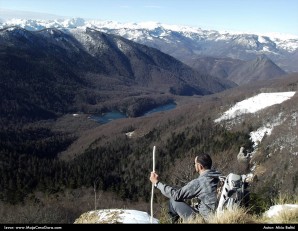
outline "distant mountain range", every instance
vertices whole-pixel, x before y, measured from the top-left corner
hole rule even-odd
[[[48,118],[54,113],[67,113],[73,111],[88,111],[92,107],[104,107],[103,104],[111,106],[114,99],[114,104],[120,105],[126,113],[135,101],[135,96],[150,95],[204,95],[222,91],[237,85],[231,81],[202,74],[170,56],[156,49],[136,43],[119,36],[104,33],[90,28],[67,31],[51,28],[38,31],[29,31],[22,28],[12,27],[0,30],[0,67],[2,72],[0,81],[1,93],[1,115],[6,117],[20,115],[24,116]],[[143,107],[148,107],[148,101],[143,102]],[[130,116],[134,116],[135,112],[129,112]],[[132,102],[120,102],[125,99]]]
[[[252,34],[234,34],[226,32],[222,33],[212,30],[203,30],[199,28],[172,25],[168,25],[157,23],[118,23],[110,21],[85,21],[84,19],[76,18],[78,19],[52,20],[43,21],[39,20],[12,20],[1,23],[0,27],[4,28],[8,26],[15,25],[30,30],[40,30],[46,28],[62,28],[71,29],[81,27],[85,28],[88,27],[107,33],[119,35],[133,41],[156,48],[180,60],[187,64],[193,59],[197,59],[203,56],[222,58],[239,59],[245,61],[250,61],[261,55],[265,55],[280,67],[287,72],[294,72],[298,71],[298,38],[285,38],[271,37]]]

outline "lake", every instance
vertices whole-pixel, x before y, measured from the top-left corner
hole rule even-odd
[[[114,120],[123,118],[127,118],[127,116],[123,113],[116,111],[111,111],[113,112],[109,112],[102,114],[104,115],[93,115],[89,118],[99,123],[104,124],[110,122]],[[172,103],[164,105],[160,106],[159,106],[144,113],[141,117],[143,116],[147,116],[154,113],[171,110],[175,108],[176,108],[176,104]]]
[[[143,114],[143,116],[147,116],[154,113],[159,112],[171,110],[175,108],[176,108],[176,104],[172,103],[171,103],[169,104],[168,104],[156,107],[156,108],[150,110]]]

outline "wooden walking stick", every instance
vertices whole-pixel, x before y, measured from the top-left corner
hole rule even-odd
[[[152,184],[151,197],[151,223],[153,223],[153,205],[154,189],[154,184]],[[155,154],[156,146],[154,146],[153,149],[153,173],[155,170]]]

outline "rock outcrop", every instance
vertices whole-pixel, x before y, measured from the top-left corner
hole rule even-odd
[[[74,224],[126,224],[124,223],[129,224],[129,223],[134,224],[148,223],[153,223],[157,224],[159,221],[155,218],[150,219],[152,218],[151,217],[148,213],[141,211],[136,210],[116,209],[105,209],[101,210],[96,210],[87,212],[83,214],[77,219],[75,220]]]

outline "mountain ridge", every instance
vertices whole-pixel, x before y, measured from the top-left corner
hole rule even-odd
[[[250,82],[266,80],[276,78],[280,78],[286,74],[286,72],[280,68],[265,55],[257,56],[254,60],[248,61],[239,65],[232,70],[228,77],[228,79],[240,85],[246,84]]]
[[[293,72],[298,71],[297,65],[294,65],[293,56],[298,62],[293,54],[297,53],[298,45],[298,38],[295,37],[283,39],[275,37],[263,36],[255,34],[235,34],[226,32],[222,33],[214,30],[204,30],[199,28],[183,26],[160,24],[162,23],[119,23],[111,21],[87,20],[76,18],[78,19],[56,20],[11,20],[0,24],[0,29],[11,25],[15,25],[32,30],[39,30],[43,28],[50,27],[74,29],[80,27],[84,28],[89,27],[108,33],[119,35],[133,41],[156,48],[182,61],[190,57],[196,58],[199,55],[203,55],[221,57],[227,57],[235,59],[248,60],[254,59],[257,55],[265,54],[284,70],[288,72]]]
[[[234,83],[207,75],[203,75],[176,59],[154,48],[139,44],[116,35],[112,35],[89,28],[85,30],[74,30],[70,33],[57,29],[45,29],[38,31],[29,31],[22,28],[12,27],[0,30],[0,40],[3,45],[0,51],[0,65],[3,72],[0,86],[4,89],[10,89],[14,96],[15,102],[27,101],[33,108],[37,106],[45,109],[52,113],[56,112],[62,113],[82,110],[83,105],[87,106],[86,112],[92,108],[100,111],[107,107],[116,109],[120,107],[127,112],[133,101],[133,95],[139,95],[144,98],[148,94],[155,98],[159,95],[164,98],[176,95],[203,95],[221,91],[237,85]],[[4,93],[3,102],[12,103]],[[120,101],[116,96],[116,92],[123,95]],[[130,101],[121,104],[121,100],[126,100]],[[11,107],[22,111],[21,107]],[[5,107],[4,114],[9,107]],[[130,116],[134,115],[133,111]]]

